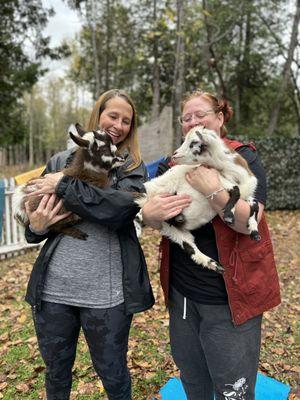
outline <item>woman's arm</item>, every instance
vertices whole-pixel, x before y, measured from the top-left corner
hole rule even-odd
[[[187,174],[186,179],[195,189],[207,196],[219,190],[222,186],[220,182],[218,172],[214,169],[203,166],[199,166],[191,172]],[[235,221],[234,225],[229,227],[238,232],[245,234],[249,234],[249,230],[247,228],[247,224],[250,212],[250,205],[245,201],[241,199],[236,203],[235,214]],[[224,190],[219,192],[214,196],[208,200],[211,206],[223,220],[223,210],[229,199],[229,195],[227,191]],[[260,221],[264,208],[263,204],[259,202],[258,222]]]
[[[174,217],[180,214],[184,208],[188,207],[191,201],[190,195],[173,195],[166,193],[155,196],[151,199],[143,206],[142,210],[143,222],[147,225],[153,228],[157,229],[161,229],[162,225],[162,222]],[[169,160],[171,159],[167,158],[160,162],[157,169],[156,176],[157,177],[164,174],[169,168]]]
[[[37,179],[32,182],[36,189],[33,193],[34,195],[49,194],[55,192],[58,197],[62,199],[65,207],[69,210],[90,221],[109,226],[115,229],[117,229],[132,221],[139,209],[134,200],[133,195],[125,191],[134,189],[138,190],[143,188],[142,182],[144,181],[144,170],[138,171],[134,170],[130,173],[127,173],[123,180],[122,187],[123,191],[110,188],[101,189],[82,181],[65,175],[61,172],[51,174],[47,174],[41,179]]]
[[[132,221],[139,209],[134,200],[133,195],[129,192],[108,188],[102,189],[73,178],[66,176],[64,176],[60,181],[56,189],[57,196],[63,199],[64,206],[69,210],[79,215],[84,219],[104,225],[108,226],[115,229],[121,228],[124,224],[128,224]]]

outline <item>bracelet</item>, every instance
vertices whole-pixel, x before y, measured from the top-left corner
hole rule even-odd
[[[221,188],[217,190],[207,196],[206,195],[206,199],[213,200],[216,195],[220,192],[226,190],[223,188]]]

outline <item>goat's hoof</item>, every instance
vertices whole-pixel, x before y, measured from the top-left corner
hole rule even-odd
[[[225,269],[221,264],[217,263],[216,264],[216,272],[223,274],[225,270]]]
[[[225,215],[224,213],[224,222],[229,225],[233,225],[234,223],[234,215],[232,214],[227,214]]]
[[[252,233],[251,231],[250,237],[252,240],[259,241],[261,240],[261,237],[257,231],[253,231]]]
[[[222,273],[224,272],[224,267],[220,264],[215,261],[210,261],[208,264],[208,268],[214,270],[215,272]]]
[[[89,235],[83,232],[79,234],[77,235],[79,236],[76,236],[77,239],[86,241]]]

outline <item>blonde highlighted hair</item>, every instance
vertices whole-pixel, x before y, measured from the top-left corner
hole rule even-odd
[[[138,167],[141,163],[141,156],[140,149],[138,141],[137,126],[137,112],[134,104],[131,98],[125,91],[117,89],[112,89],[103,93],[96,102],[91,113],[87,129],[90,131],[99,129],[99,119],[101,114],[104,110],[107,102],[111,99],[115,97],[119,97],[125,100],[131,107],[133,112],[133,116],[131,122],[130,130],[127,136],[123,142],[117,144],[118,152],[123,153],[125,149],[127,149],[132,158],[132,162],[126,170],[128,172]]]
[[[210,92],[206,92],[198,89],[194,91],[187,93],[184,97],[181,103],[181,113],[185,105],[188,101],[192,99],[197,97],[201,97],[210,103],[212,110],[216,113],[222,112],[224,116],[224,123],[221,129],[221,137],[225,137],[227,133],[227,129],[224,124],[228,122],[231,118],[233,114],[233,110],[231,106],[227,100],[223,98],[219,98]]]

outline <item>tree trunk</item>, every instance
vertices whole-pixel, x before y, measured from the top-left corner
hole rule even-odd
[[[160,109],[160,71],[158,61],[158,39],[156,35],[155,35],[154,39],[153,50],[154,59],[153,72],[153,84],[152,88],[153,92],[152,100],[151,121],[155,120],[159,117]],[[156,0],[153,0],[153,26],[156,26],[157,22],[156,8],[157,2]]]
[[[30,112],[29,119],[29,162],[30,166],[32,166],[34,162],[33,145],[33,87],[31,88],[30,97],[30,107],[29,114]]]
[[[111,35],[111,31],[110,27],[113,19],[110,15],[111,14],[110,9],[110,0],[106,0],[106,51],[105,70],[105,90],[106,92],[109,88],[110,84],[109,83],[109,76],[110,70],[109,66],[110,56],[110,49]]]
[[[96,33],[97,35],[96,26],[96,10],[94,0],[91,0],[91,12],[90,19],[91,23],[90,24],[92,36],[93,59],[94,74],[95,82],[94,99],[95,99],[99,96],[100,92],[100,81],[99,66],[98,53],[97,44],[97,40]]]
[[[180,107],[180,103],[183,96],[184,90],[184,53],[185,49],[183,28],[184,24],[184,0],[177,0],[177,38],[175,60],[175,65],[174,80],[172,97],[173,119],[173,150],[177,149],[181,143],[181,139],[182,135],[181,128],[178,122],[178,118],[181,112]]]
[[[272,136],[276,128],[281,105],[282,98],[290,77],[290,70],[293,58],[293,56],[297,43],[298,30],[300,17],[300,0],[296,0],[296,9],[294,17],[293,25],[290,42],[288,53],[288,56],[283,69],[282,78],[280,86],[277,92],[276,98],[273,104],[267,132],[267,136]]]
[[[206,30],[207,38],[207,44],[206,44],[209,54],[209,60],[207,60],[209,65],[213,68],[214,68],[217,74],[219,82],[219,87],[218,91],[222,97],[227,98],[227,91],[224,79],[223,78],[222,70],[220,68],[218,62],[218,58],[215,52],[213,47],[213,43],[211,31],[207,15],[208,14],[204,13],[204,18]],[[206,0],[203,0],[202,3],[203,10],[207,10],[207,4]]]

